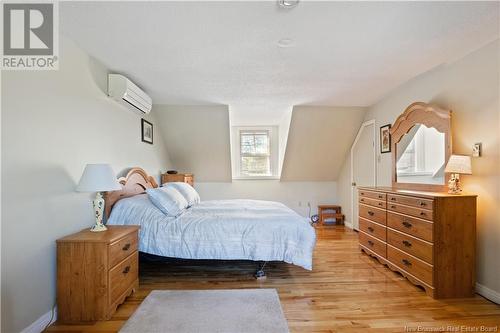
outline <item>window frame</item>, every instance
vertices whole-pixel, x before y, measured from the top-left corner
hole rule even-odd
[[[274,180],[279,179],[278,172],[278,161],[279,157],[278,146],[278,130],[277,126],[234,126],[232,129],[232,150],[233,152],[232,157],[233,175],[232,179],[237,180],[267,180],[265,179]],[[254,176],[244,175],[241,174],[241,159],[243,155],[241,152],[241,138],[242,132],[262,132],[267,130],[269,137],[269,154],[270,170],[271,174],[263,176],[259,175]],[[259,155],[251,155],[255,157]]]

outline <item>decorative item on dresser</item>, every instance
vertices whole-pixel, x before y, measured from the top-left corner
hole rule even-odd
[[[108,320],[116,310],[117,306],[124,302],[125,298],[135,291],[138,287],[138,226],[109,226],[107,232],[94,233],[86,229],[76,233],[57,240],[57,288],[58,322],[73,323],[103,320]]]
[[[444,171],[452,174],[448,183],[448,189],[449,187],[448,193],[453,194],[460,194],[462,190],[460,182],[460,174],[472,175],[471,160],[471,156],[456,155],[452,155],[449,160]]]
[[[360,223],[359,244],[361,250],[373,256],[393,270],[398,271],[410,281],[423,287],[429,295],[435,298],[449,298],[470,297],[474,294],[475,278],[476,201],[476,196],[466,194],[459,196],[443,193],[423,192],[380,187],[359,188],[359,219]]]
[[[191,173],[179,173],[175,174],[163,173],[161,176],[161,183],[163,184],[169,182],[184,182],[190,184],[192,187],[194,184],[194,175]]]

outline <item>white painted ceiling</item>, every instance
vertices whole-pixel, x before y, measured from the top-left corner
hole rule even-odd
[[[65,2],[60,4],[60,32],[74,40],[85,50],[113,70],[128,75],[149,93],[156,104],[192,105],[221,104],[229,105],[233,124],[277,124],[286,112],[290,112],[293,105],[369,106],[400,84],[434,67],[458,58],[498,37],[498,2],[321,2],[303,1],[294,9],[280,9],[275,1],[253,2]],[[292,47],[279,48],[277,42],[284,38],[292,39]]]

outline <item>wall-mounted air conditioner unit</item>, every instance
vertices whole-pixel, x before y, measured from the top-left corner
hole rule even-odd
[[[142,114],[146,114],[150,112],[152,107],[152,99],[141,89],[123,75],[115,74],[108,74],[108,95],[122,104],[136,112]]]

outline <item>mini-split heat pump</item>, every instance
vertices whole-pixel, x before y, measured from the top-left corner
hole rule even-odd
[[[135,84],[123,75],[117,74],[108,74],[108,96],[109,96],[128,108],[140,114],[147,114],[151,111],[152,105],[152,101],[151,97]]]

